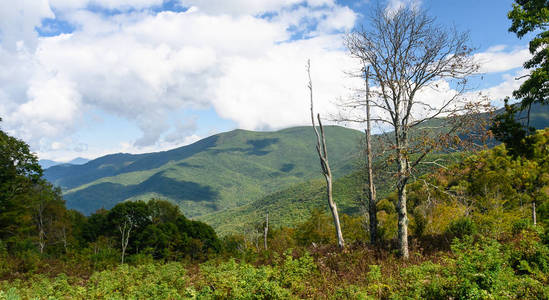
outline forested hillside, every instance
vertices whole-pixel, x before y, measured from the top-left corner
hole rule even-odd
[[[61,187],[68,207],[89,214],[100,208],[108,209],[125,200],[149,199],[154,197],[168,200],[178,205],[185,214],[192,217],[246,204],[289,186],[317,177],[318,171],[317,160],[314,156],[314,133],[310,127],[297,127],[274,132],[256,132],[237,130],[212,136],[190,145],[164,152],[137,155],[125,154],[113,154],[93,160],[83,165],[64,165],[51,167],[44,172],[44,177],[55,185]],[[337,176],[348,174],[356,161],[361,135],[359,131],[334,126],[326,128],[332,161]]]

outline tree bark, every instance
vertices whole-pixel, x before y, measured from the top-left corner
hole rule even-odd
[[[269,224],[269,215],[267,212],[266,217],[266,218],[264,230],[264,249],[267,250],[268,250],[267,240]]]
[[[407,182],[407,174],[408,164],[405,157],[400,153],[401,149],[396,149],[399,153],[397,154],[398,166],[398,184],[397,182],[398,198],[397,210],[398,216],[398,235],[399,249],[401,257],[405,259],[409,259],[408,234],[408,228],[407,205],[407,190],[406,186]]]
[[[536,211],[536,203],[534,200],[532,203],[532,217],[533,225],[536,225],[537,224]]]
[[[331,172],[328,172],[331,174],[325,176],[326,181],[327,185],[327,193],[329,206],[331,211],[335,226],[337,239],[338,241],[338,245],[341,249],[345,247],[345,243],[344,241],[340,223],[337,206],[335,202],[333,200],[333,196],[332,179]],[[319,119],[321,118],[318,115]]]
[[[131,232],[132,226],[131,222],[129,222],[125,221],[123,225],[124,226],[119,225],[119,230],[121,233],[121,246],[122,250],[121,257],[121,264],[124,264],[125,254],[129,241],[130,234]]]
[[[324,130],[320,118],[320,114],[317,114],[317,119],[319,124],[320,134],[318,131],[315,124],[313,104],[313,94],[312,81],[310,73],[310,61],[307,62],[307,72],[309,79],[308,87],[310,92],[311,118],[312,124],[317,140],[316,148],[320,161],[321,169],[326,180],[327,190],[328,204],[332,214],[339,248],[342,249],[346,246],[343,237],[336,204],[333,200],[332,175],[328,160],[328,155]]]
[[[369,75],[369,67],[365,68],[365,77],[366,99],[366,116],[367,120],[366,137],[366,148],[367,168],[368,176],[367,180],[368,190],[368,207],[369,223],[370,243],[376,246],[378,237],[377,230],[377,205],[376,192],[375,185],[373,177],[372,156],[373,156],[371,146],[371,119],[369,97],[369,85],[368,81]]]

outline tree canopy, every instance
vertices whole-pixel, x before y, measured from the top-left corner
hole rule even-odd
[[[515,0],[512,10],[508,14],[508,18],[513,22],[508,31],[516,33],[519,38],[523,38],[526,34],[537,32],[529,43],[529,50],[533,57],[524,63],[524,68],[533,70],[518,90],[514,91],[513,96],[522,101],[521,104],[522,109],[526,109],[534,103],[549,104],[549,31],[546,29],[549,24],[549,1],[545,0]]]

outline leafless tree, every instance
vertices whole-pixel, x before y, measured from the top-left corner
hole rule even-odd
[[[46,203],[40,193],[39,201],[34,205],[34,217],[36,225],[38,232],[38,240],[39,250],[42,255],[46,244],[46,217],[45,215]]]
[[[532,219],[534,227],[536,225],[537,225],[536,208],[536,201],[534,201],[536,200],[532,201]]]
[[[129,243],[130,235],[132,230],[135,225],[133,220],[130,216],[126,216],[117,226],[121,235],[121,246],[122,250],[121,257],[121,264],[124,264],[125,255],[127,247]]]
[[[346,45],[352,57],[356,58],[361,62],[361,66],[367,66],[373,71],[365,74],[366,83],[372,83],[373,87],[367,94],[366,108],[374,111],[373,116],[341,118],[350,121],[372,121],[382,128],[392,131],[390,145],[393,155],[389,158],[394,161],[398,199],[398,238],[400,254],[404,258],[409,258],[408,237],[407,194],[406,185],[412,177],[412,170],[424,161],[428,154],[436,150],[459,146],[463,141],[461,137],[469,121],[474,119],[472,113],[483,111],[484,107],[479,101],[472,101],[467,97],[469,77],[478,71],[478,66],[471,55],[473,49],[468,45],[469,39],[468,34],[442,28],[436,24],[434,19],[426,15],[424,11],[404,6],[395,11],[388,11],[378,6],[372,15],[368,29],[363,28],[347,35]],[[426,93],[438,94],[436,101],[426,99]]]
[[[317,140],[316,148],[320,161],[322,172],[325,178],[327,186],[327,194],[329,207],[331,211],[334,222],[338,242],[338,246],[342,249],[346,246],[343,237],[338,212],[336,204],[333,199],[332,175],[328,160],[328,155],[325,136],[320,116],[320,114],[317,114],[318,126],[320,129],[320,134],[315,123],[313,104],[313,88],[310,70],[310,60],[307,63],[307,72],[309,81],[308,86],[310,97],[311,116],[312,124]]]
[[[264,229],[264,249],[267,250],[268,250],[267,240],[269,225],[269,215],[267,212],[266,217]]]
[[[366,167],[367,175],[368,197],[369,232],[370,234],[370,243],[374,245],[377,243],[378,236],[377,231],[377,200],[373,172],[373,154],[371,140],[371,123],[370,100],[369,81],[368,83],[369,75],[369,67],[365,67],[364,79],[365,85],[365,94],[366,116],[366,128],[365,132],[366,144]]]

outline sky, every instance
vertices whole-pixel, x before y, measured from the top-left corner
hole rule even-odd
[[[376,1],[370,0],[25,0],[0,0],[0,113],[2,130],[27,142],[40,159],[68,161],[76,157],[94,158],[111,153],[141,153],[167,150],[188,144],[213,134],[238,128],[250,130],[272,130],[301,125],[309,125],[310,119],[305,63],[310,58],[317,111],[324,115],[332,115],[338,112],[337,99],[347,98],[355,83],[346,73],[357,65],[348,55],[342,41],[345,34],[364,24]],[[510,23],[506,16],[512,5],[512,0],[379,0],[389,11],[405,4],[424,9],[443,26],[454,26],[461,31],[469,31],[476,58],[481,65],[482,78],[475,81],[475,89],[484,92],[497,107],[522,81],[514,79],[525,73],[521,66],[529,57],[526,38],[522,40],[507,31]]]

